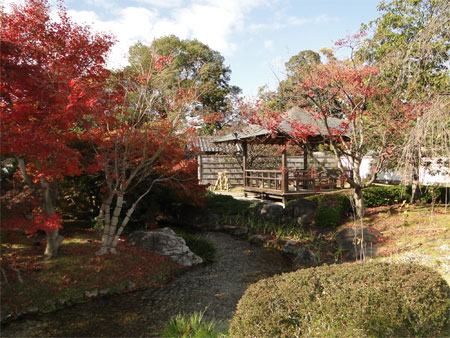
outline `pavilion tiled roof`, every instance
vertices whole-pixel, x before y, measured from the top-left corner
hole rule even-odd
[[[212,136],[199,136],[196,140],[194,144],[195,146],[199,148],[200,153],[207,154],[215,154],[225,152],[232,150],[237,151],[241,150],[241,148],[240,147],[236,148],[236,146],[228,145],[219,145],[214,141],[219,138],[218,137]]]
[[[280,123],[278,134],[280,138],[292,131],[291,123],[295,121],[302,124],[315,126],[318,132],[319,136],[327,136],[328,134],[326,127],[321,120],[315,120],[310,113],[304,110],[294,107],[287,112],[287,118]],[[229,134],[222,137],[215,138],[213,142],[218,143],[225,142],[229,142],[262,137],[271,135],[271,131],[256,125],[251,125],[238,132]],[[343,120],[331,117],[327,119],[330,128],[338,129]]]

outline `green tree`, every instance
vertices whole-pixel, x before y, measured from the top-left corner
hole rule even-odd
[[[413,184],[413,202],[419,198],[419,168],[424,155],[440,155],[449,156],[449,132],[450,128],[449,97],[450,78],[448,68],[448,62],[450,58],[450,3],[446,0],[395,0],[390,2],[382,1],[377,8],[381,16],[367,25],[363,25],[362,29],[367,32],[372,32],[372,36],[365,41],[358,53],[360,58],[369,63],[376,64],[382,78],[392,89],[391,93],[404,101],[409,103],[412,108],[411,114],[416,116],[416,123],[412,129],[404,129],[403,137],[396,140],[403,145],[399,162],[404,164],[405,172],[413,172],[412,178]],[[421,153],[425,149],[429,154]]]
[[[279,82],[278,86],[276,91],[271,90],[265,85],[260,87],[258,91],[258,98],[263,105],[272,110],[278,110],[283,113],[293,106],[295,106],[299,100],[298,93],[295,88],[298,84],[304,82],[304,74],[313,67],[321,63],[320,54],[311,50],[303,50],[289,59],[285,64],[286,79]]]
[[[161,83],[157,87],[164,88],[165,95],[172,96],[173,91],[194,86],[198,88],[199,96],[198,101],[193,105],[192,118],[198,120],[202,127],[204,133],[211,133],[217,129],[221,129],[226,120],[226,116],[230,109],[231,101],[229,97],[233,94],[240,93],[240,88],[229,85],[231,72],[230,68],[224,65],[224,59],[219,52],[213,50],[208,46],[196,40],[180,40],[177,36],[171,35],[154,40],[150,46],[146,46],[141,43],[136,44],[130,48],[130,63],[134,64],[139,63],[145,68],[154,57],[162,56],[171,58],[172,62],[159,74],[156,82]]]
[[[320,54],[311,50],[302,50],[298,54],[291,57],[288,62],[285,63],[288,78],[297,79],[303,79],[303,74],[302,69],[312,67],[321,63]]]

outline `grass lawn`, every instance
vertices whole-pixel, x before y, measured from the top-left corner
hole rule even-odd
[[[7,284],[2,275],[1,296],[1,313],[20,313],[24,311],[33,312],[37,311],[48,312],[71,303],[84,301],[88,298],[107,293],[114,293],[152,287],[164,283],[182,271],[183,267],[164,257],[141,250],[123,240],[118,244],[119,255],[96,256],[95,253],[100,247],[99,235],[91,230],[80,230],[66,233],[66,237],[61,245],[58,257],[52,260],[43,260],[42,255],[45,248],[45,237],[28,238],[20,232],[2,233],[1,263],[8,280]],[[12,269],[8,268],[8,264],[20,271],[23,283],[19,282],[17,275]]]
[[[341,228],[366,226],[373,227],[381,232],[385,240],[377,245],[378,249],[376,260],[381,260],[391,262],[413,262],[429,266],[440,272],[450,285],[450,207],[423,205],[399,205],[368,208],[366,217],[362,221],[348,220],[336,229],[332,231],[324,231],[318,228],[303,229],[296,226],[292,227],[280,226],[268,226],[262,229],[260,225],[250,225],[252,231],[267,236],[269,245],[282,249],[285,241],[290,240],[300,243],[300,246],[307,247],[314,253],[319,264],[333,264],[345,257],[345,253],[339,250],[335,240],[335,235]]]
[[[414,262],[431,267],[440,272],[450,285],[450,207],[437,206],[433,208],[429,205],[396,205],[368,209],[368,214],[364,221],[364,225],[372,226],[382,233],[386,241],[379,244],[378,257],[375,259],[396,262]],[[342,226],[358,226],[359,222],[348,222]]]

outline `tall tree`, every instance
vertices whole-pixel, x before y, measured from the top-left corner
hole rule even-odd
[[[104,67],[106,56],[112,44],[111,36],[92,34],[89,28],[76,25],[69,18],[64,8],[60,6],[58,12],[59,21],[52,21],[50,8],[47,1],[28,0],[23,6],[12,5],[12,13],[1,12],[1,83],[0,114],[2,122],[1,128],[1,156],[16,158],[23,181],[38,196],[38,205],[28,215],[9,223],[24,227],[26,231],[45,230],[47,235],[46,257],[54,257],[57,253],[57,249],[62,239],[58,231],[61,227],[61,217],[55,212],[55,203],[57,196],[57,180],[63,176],[76,175],[81,172],[79,165],[80,153],[68,145],[89,127],[92,115],[103,116],[105,93],[104,89],[109,73]]]
[[[192,128],[185,121],[193,108],[191,103],[197,101],[195,84],[189,88],[177,87],[173,86],[167,91],[167,83],[160,81],[160,76],[173,61],[172,57],[151,54],[153,58],[143,64],[139,58],[133,60],[127,73],[116,81],[119,92],[124,92],[124,100],[115,110],[115,118],[103,123],[93,135],[97,153],[97,159],[103,170],[105,178],[104,197],[99,216],[99,228],[103,228],[102,245],[97,254],[117,253],[119,238],[140,202],[150,193],[155,184],[178,184],[179,189],[186,194],[190,194],[193,200],[199,197],[195,194],[201,191],[197,178],[197,167],[195,157],[187,157]],[[136,198],[128,204],[124,203],[126,196],[133,192]],[[99,136],[101,140],[95,140]]]
[[[269,90],[266,85],[259,88],[258,97],[261,103],[271,109],[277,109],[275,110],[285,111],[292,107],[293,103],[298,101],[297,93],[296,93],[295,88],[299,83],[303,82],[303,78],[308,69],[312,68],[321,63],[321,59],[320,54],[311,50],[303,50],[289,59],[285,64],[285,79],[279,82],[278,86],[276,91]]]
[[[313,124],[305,124],[300,120],[292,120],[291,125],[292,131],[280,130],[289,135],[292,142],[308,149],[312,154],[312,148],[308,141],[309,136],[318,136],[317,124],[322,125],[325,131],[321,133],[334,155],[339,167],[354,191],[354,198],[357,213],[359,217],[363,217],[365,213],[365,207],[362,195],[362,188],[371,185],[391,154],[390,141],[400,126],[406,126],[410,119],[406,111],[407,106],[398,101],[393,100],[387,95],[388,91],[380,86],[377,68],[357,63],[354,59],[339,61],[331,55],[328,62],[305,68],[301,76],[302,80],[297,83],[294,89],[296,99],[293,103],[310,114]],[[258,117],[253,120],[275,133],[279,132],[281,123],[286,119],[285,115],[278,112],[271,112],[262,118]],[[369,154],[375,157],[376,165],[368,180],[364,180],[361,176],[360,169],[363,158]],[[338,41],[339,46],[353,48],[354,44],[351,38]],[[351,170],[351,174],[346,170],[349,166]]]
[[[196,40],[180,40],[177,36],[171,35],[154,40],[150,46],[146,46],[141,43],[136,44],[130,48],[130,63],[139,63],[146,67],[155,56],[171,57],[172,61],[158,76],[157,81],[165,86],[164,94],[169,95],[180,88],[196,87],[199,93],[196,108],[192,112],[192,119],[202,124],[205,133],[211,133],[216,129],[221,129],[230,109],[229,95],[239,93],[240,89],[229,84],[231,72],[230,68],[224,65],[224,59],[219,52],[213,50],[208,46]]]
[[[381,16],[367,25],[363,25],[363,30],[373,34],[367,39],[358,53],[361,59],[377,66],[385,83],[391,87],[394,95],[410,104],[417,119],[414,129],[408,130],[404,129],[403,137],[396,141],[404,144],[400,160],[406,172],[413,172],[413,201],[417,200],[419,193],[419,168],[425,151],[436,156],[449,156],[449,146],[441,147],[449,137],[450,114],[448,109],[450,80],[448,69],[448,62],[450,58],[450,3],[446,0],[395,0],[390,2],[382,1],[377,8]]]

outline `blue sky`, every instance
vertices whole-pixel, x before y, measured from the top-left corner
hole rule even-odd
[[[283,65],[292,56],[305,49],[317,51],[323,47],[331,48],[336,40],[357,32],[362,23],[375,19],[378,15],[376,7],[380,0],[194,0],[66,0],[65,5],[76,22],[90,24],[95,30],[113,33],[119,39],[110,56],[109,65],[113,68],[125,65],[128,47],[138,41],[148,44],[155,38],[173,33],[181,38],[197,39],[218,51],[225,57],[225,64],[232,69],[231,84],[239,86],[247,97],[256,95],[258,87],[268,84],[270,88],[276,88],[277,78],[282,79],[284,71]],[[22,0],[6,0],[8,3]]]

